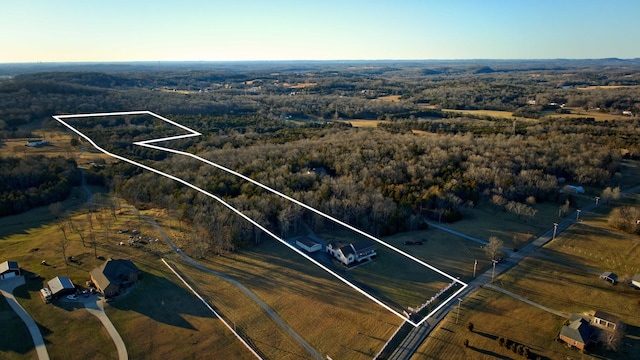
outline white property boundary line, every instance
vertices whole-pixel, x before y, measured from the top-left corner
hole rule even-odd
[[[211,307],[207,301],[190,286],[182,276],[180,276],[162,257],[162,261],[183,283],[197,298],[201,300],[204,305],[218,318],[219,318],[226,327],[244,344],[246,348],[250,350],[258,359],[262,360],[262,358],[242,337],[237,333],[235,329],[231,327],[229,323],[228,323]]]
[[[129,111],[127,112],[93,113],[89,114],[60,115],[52,116],[56,120],[89,142],[98,150],[110,156],[150,171],[176,181],[197,191],[219,202],[232,211],[306,259],[327,272],[348,286],[402,319],[417,327],[452,300],[469,285],[435,267],[365,232],[299,201],[235,171],[191,153],[163,147],[151,144],[155,143],[200,136],[199,132],[149,111]],[[137,142],[133,143],[140,146],[190,157],[241,178],[319,215],[348,229],[368,238],[417,263],[463,286],[459,290],[446,299],[416,324],[411,318],[400,313],[370,294],[361,289],[351,282],[308,255],[296,247],[290,244],[217,196],[182,179],[108,151],[102,148],[86,135],[67,123],[62,119],[116,116],[125,116],[128,115],[148,115],[166,122],[188,132],[187,134]]]

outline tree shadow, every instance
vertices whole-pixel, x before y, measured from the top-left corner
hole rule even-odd
[[[483,349],[472,346],[467,347],[474,351],[493,358],[502,359],[513,359],[513,358],[488,350]]]
[[[488,333],[487,333],[475,330],[472,332],[474,333],[484,337],[493,340],[495,340],[499,337]]]

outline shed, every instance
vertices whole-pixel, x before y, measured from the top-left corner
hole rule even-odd
[[[52,298],[58,298],[65,295],[75,293],[76,289],[69,277],[63,276],[58,276],[50,280],[49,280],[47,284],[51,292]]]
[[[319,243],[307,237],[302,237],[296,240],[296,245],[308,252],[311,253],[318,251],[322,249],[322,244]]]
[[[138,281],[141,274],[141,272],[131,260],[123,259],[108,259],[106,262],[91,271],[90,274],[91,280],[96,287],[107,297],[115,296],[122,292],[126,287]]]
[[[640,273],[636,273],[631,279],[631,285],[639,289],[640,289]]]
[[[11,278],[20,275],[20,269],[17,261],[6,261],[0,264],[0,280]]]

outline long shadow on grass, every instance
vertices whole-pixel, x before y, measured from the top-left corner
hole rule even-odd
[[[139,313],[159,322],[187,329],[196,329],[182,315],[189,315],[201,317],[212,317],[212,315],[188,290],[164,278],[148,273],[143,273],[139,282],[129,289],[126,294],[118,296],[115,300],[107,305],[122,311],[130,311]]]
[[[510,357],[502,355],[492,351],[479,348],[473,346],[469,346],[469,350],[470,349],[477,352],[494,358],[505,359],[514,359]]]

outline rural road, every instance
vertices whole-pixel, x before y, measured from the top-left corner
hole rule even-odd
[[[0,292],[6,299],[10,306],[22,320],[26,325],[33,340],[38,358],[41,360],[48,360],[49,356],[40,330],[37,324],[20,304],[18,303],[13,294],[13,289],[21,285],[25,284],[24,276],[18,276],[13,278],[0,281]]]
[[[507,257],[504,262],[495,265],[495,275],[493,267],[481,274],[468,284],[467,288],[458,295],[458,299],[463,303],[465,298],[484,285],[491,283],[493,277],[499,275],[515,265],[525,258],[535,253],[537,249],[543,246],[552,239],[554,231],[552,227],[516,252],[511,251],[507,253]],[[446,314],[457,306],[459,302],[455,301],[450,301],[447,305],[442,308],[429,319],[420,326],[413,329],[389,357],[389,359],[398,360],[409,360],[423,341],[427,338],[430,333],[435,327],[446,315]],[[575,217],[572,215],[558,222],[556,235],[560,233],[576,222]],[[446,231],[460,237],[460,233],[442,226],[437,226],[438,229]],[[597,206],[594,204],[590,204],[582,208],[582,211],[589,211]],[[475,241],[472,237],[463,234],[463,237]]]

